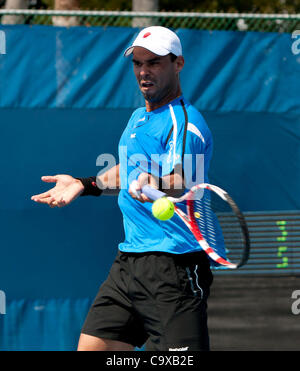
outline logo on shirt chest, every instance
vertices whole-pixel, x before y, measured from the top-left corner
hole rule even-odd
[[[180,155],[175,153],[174,142],[172,139],[169,143],[169,150],[167,156],[167,163],[170,163],[179,159],[180,157]]]
[[[136,138],[136,133],[132,133],[130,136],[131,140],[132,139]]]

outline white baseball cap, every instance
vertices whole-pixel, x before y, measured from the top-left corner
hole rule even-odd
[[[132,53],[135,46],[143,47],[144,48],[159,56],[164,56],[172,53],[177,56],[182,56],[182,48],[180,40],[178,36],[172,31],[167,28],[159,26],[152,26],[142,30],[138,35],[132,45],[125,50],[124,55],[126,57]]]

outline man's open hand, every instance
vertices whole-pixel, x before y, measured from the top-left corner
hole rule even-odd
[[[54,176],[42,176],[42,181],[49,183],[55,183],[55,186],[49,190],[43,193],[36,195],[32,196],[31,199],[36,202],[46,204],[52,207],[62,207],[67,205],[80,196],[84,189],[84,187],[80,180],[76,179],[71,176],[67,175],[56,175]]]

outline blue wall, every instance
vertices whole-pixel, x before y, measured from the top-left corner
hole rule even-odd
[[[123,238],[122,219],[115,197],[89,198],[80,199],[64,209],[52,209],[32,203],[30,196],[48,189],[48,185],[41,182],[40,176],[63,173],[79,176],[95,175],[100,169],[96,167],[96,157],[103,153],[117,154],[118,140],[133,110],[144,103],[135,83],[130,60],[122,58],[122,52],[134,39],[139,30],[127,28],[59,28],[43,26],[0,26],[7,38],[6,55],[0,55],[0,161],[2,172],[0,180],[0,220],[1,224],[0,267],[0,290],[5,291],[7,299],[7,315],[0,315],[0,349],[74,349],[87,310],[101,283],[105,278],[116,253],[118,244]],[[300,57],[291,53],[292,40],[290,34],[177,30],[182,40],[186,64],[181,78],[184,94],[203,113],[214,136],[215,147],[211,170],[211,181],[227,189],[244,210],[294,210],[300,208],[300,103],[299,99]]]

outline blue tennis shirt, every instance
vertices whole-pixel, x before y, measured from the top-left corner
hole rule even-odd
[[[142,252],[159,251],[177,254],[200,251],[200,247],[190,231],[176,214],[169,221],[160,221],[153,217],[151,210],[152,203],[142,203],[132,198],[128,191],[130,184],[143,172],[151,173],[158,176],[170,174],[176,165],[181,164],[183,168],[187,189],[199,183],[208,182],[207,174],[212,153],[212,137],[203,117],[184,97],[180,96],[169,103],[151,112],[147,112],[145,107],[135,110],[132,115],[121,137],[119,144],[119,153],[121,188],[118,200],[119,206],[122,212],[126,240],[119,245],[120,250],[126,252]]]

